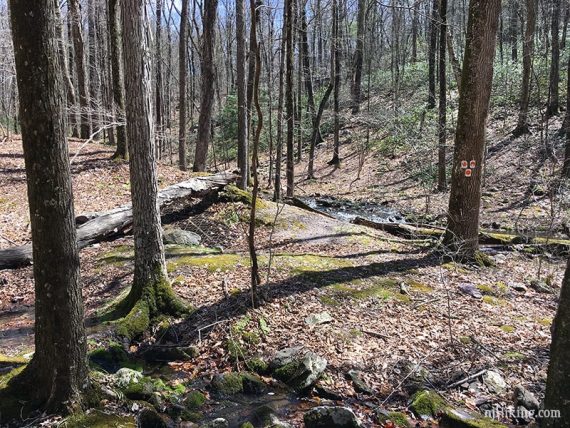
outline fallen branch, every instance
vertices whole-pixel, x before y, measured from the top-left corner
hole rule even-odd
[[[86,219],[90,216],[89,220],[77,228],[77,241],[80,249],[101,241],[107,240],[122,234],[129,229],[132,224],[132,210],[130,204],[123,207],[114,209],[101,214],[91,213],[77,218],[79,222]],[[234,174],[222,173],[214,175],[192,178],[186,181],[172,185],[158,193],[158,204],[161,209],[173,202],[191,196],[197,196],[201,197],[211,192],[216,192],[236,179]],[[31,264],[32,260],[32,245],[28,244],[0,250],[0,270],[11,269]]]
[[[468,376],[462,379],[447,386],[446,389],[451,389],[461,385],[464,383],[469,382],[483,375],[487,372],[487,369],[483,369],[483,370]]]

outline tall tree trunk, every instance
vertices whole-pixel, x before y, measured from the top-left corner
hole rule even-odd
[[[87,59],[88,81],[90,108],[89,119],[91,124],[92,130],[97,130],[101,129],[102,120],[101,119],[101,112],[103,105],[101,102],[101,90],[100,67],[102,64],[99,53],[98,42],[101,36],[97,30],[97,7],[96,0],[88,0],[88,11],[87,16],[88,20],[87,45]],[[100,132],[93,136],[94,141],[100,139]]]
[[[238,134],[238,167],[240,171],[240,178],[238,182],[240,188],[247,189],[249,178],[249,158],[248,139],[247,132],[248,128],[247,121],[247,109],[246,78],[245,71],[246,67],[245,34],[244,0],[236,0],[236,79],[238,110],[238,122],[237,126]]]
[[[277,143],[275,159],[275,177],[274,200],[278,202],[281,198],[281,175],[282,167],[283,145],[283,112],[284,96],[285,68],[287,44],[287,39],[282,35],[285,35],[287,30],[287,21],[283,20],[281,43],[280,56],[279,81],[277,117]],[[287,3],[284,3],[284,16],[287,9]]]
[[[195,157],[193,169],[196,172],[202,172],[206,170],[207,158],[209,145],[211,134],[211,122],[214,98],[212,91],[215,77],[214,62],[213,56],[214,52],[215,33],[217,9],[218,0],[206,0],[204,5],[203,28],[201,51],[201,92],[200,115],[199,115],[197,136]]]
[[[428,99],[427,108],[431,109],[435,108],[436,77],[436,52],[438,35],[437,31],[438,27],[437,23],[439,18],[438,13],[439,0],[433,0],[430,17],[430,37],[428,55]]]
[[[294,9],[293,4],[294,0],[285,0],[285,9],[286,37],[285,74],[285,95],[286,117],[287,128],[286,141],[286,169],[287,189],[286,193],[288,197],[293,197],[294,193],[294,126],[293,91],[293,74],[294,70],[293,53],[294,49],[293,30]]]
[[[155,95],[156,99],[155,104],[155,117],[157,128],[157,143],[156,147],[158,160],[162,157],[164,137],[163,132],[164,119],[163,118],[163,83],[162,60],[162,24],[163,0],[156,0],[156,41],[155,45],[156,49],[155,59],[156,63],[155,80]]]
[[[20,101],[20,115],[26,172],[33,248],[35,292],[35,351],[32,360],[20,375],[12,380],[7,393],[13,388],[14,394],[10,398],[26,398],[48,413],[75,408],[81,403],[81,396],[88,383],[88,372],[79,265],[69,158],[66,138],[65,101],[62,65],[58,47],[59,28],[56,24],[58,3],[54,0],[40,0],[33,2],[10,0],[12,34],[15,50],[17,78]],[[0,411],[0,423],[11,416]],[[3,396],[0,400],[0,409],[9,401]]]
[[[538,7],[538,0],[526,0],[527,19],[523,43],[523,70],[518,119],[517,124],[513,132],[514,137],[525,134],[529,132],[528,116],[530,100],[530,89],[532,69],[532,57],[534,49],[534,36],[536,24],[536,15]]]
[[[412,39],[411,62],[416,64],[417,60],[417,41],[418,37],[419,17],[419,13],[420,1],[415,0],[413,6],[412,29]]]
[[[509,11],[509,40],[511,44],[511,59],[513,63],[518,62],[518,36],[517,38],[518,30],[518,26],[519,18],[518,20],[519,8],[519,0],[511,1]]]
[[[558,114],[559,110],[559,91],[560,69],[560,37],[559,32],[561,8],[561,0],[552,0],[551,34],[551,44],[552,46],[550,72],[549,91],[547,113],[548,116],[552,116]]]
[[[79,136],[79,131],[77,123],[77,115],[75,111],[77,102],[75,90],[68,66],[68,53],[65,44],[65,34],[64,36],[65,28],[61,16],[60,8],[58,7],[56,11],[58,25],[60,29],[59,34],[59,45],[60,59],[64,76],[65,89],[67,100],[67,107],[69,122],[72,131],[72,135]]]
[[[128,339],[133,339],[146,331],[154,318],[162,313],[177,314],[183,312],[183,307],[174,294],[167,277],[159,209],[157,202],[158,188],[155,149],[154,121],[152,111],[151,67],[149,51],[151,44],[148,18],[144,0],[121,0],[123,23],[123,52],[125,80],[127,134],[130,153],[129,161],[133,218],[133,227],[135,260],[133,284],[127,297],[116,306],[108,317],[125,316],[118,324],[117,333]]]
[[[109,30],[111,57],[112,85],[113,89],[113,101],[121,120],[124,120],[125,101],[124,98],[124,85],[122,63],[122,42],[119,0],[109,0],[108,4],[109,24]],[[113,156],[115,158],[128,159],[128,150],[125,125],[118,125],[116,135],[116,150]]]
[[[259,188],[258,165],[258,154],[260,137],[263,126],[263,117],[259,99],[259,88],[261,69],[261,56],[258,42],[257,41],[257,29],[260,13],[258,8],[256,8],[256,0],[250,0],[251,25],[252,27],[251,36],[253,40],[252,44],[255,54],[254,71],[254,75],[252,92],[253,102],[257,115],[257,119],[256,128],[253,137],[252,159],[251,163],[252,167],[253,183],[252,200],[249,225],[248,244],[251,261],[251,280],[252,306],[255,308],[259,306],[259,301],[257,288],[261,281],[259,273],[259,268],[255,242],[256,212]]]
[[[87,139],[91,136],[90,110],[90,104],[87,81],[87,77],[82,29],[81,13],[79,0],[71,0],[68,2],[71,24],[71,29],[74,51],[74,56],[78,85],[81,124],[80,129],[80,138]]]
[[[353,62],[352,87],[352,114],[357,114],[360,109],[361,95],[362,73],[364,49],[365,25],[365,21],[367,4],[367,0],[358,0],[357,31],[357,36]]]
[[[565,177],[570,178],[570,56],[568,60],[567,71],[567,95],[566,108],[565,119],[563,125],[563,129],[566,135],[565,152],[562,174]]]
[[[447,50],[452,67],[457,85],[458,92],[460,91],[461,83],[461,66],[455,52],[453,45],[453,38],[450,32],[448,26],[448,30],[446,34]]]
[[[179,128],[178,143],[179,165],[180,170],[187,171],[186,137],[187,95],[187,71],[188,67],[187,60],[188,22],[188,4],[189,0],[182,0],[181,8],[180,25],[179,54]]]
[[[569,259],[560,294],[557,312],[553,322],[552,333],[552,340],[550,348],[550,358],[548,370],[544,407],[545,411],[556,411],[560,412],[559,417],[546,417],[541,420],[540,426],[546,428],[566,428],[570,427],[570,386],[570,261]]]
[[[439,93],[438,148],[438,182],[437,187],[439,191],[445,191],[447,187],[446,172],[446,140],[447,136],[446,129],[446,111],[447,107],[446,102],[446,53],[447,31],[447,0],[440,0],[439,16],[440,22],[439,21],[440,34],[439,38],[440,42],[439,51]]]
[[[482,165],[485,142],[486,126],[493,75],[493,63],[501,0],[470,0],[469,13],[461,92],[457,122],[454,157],[448,215],[448,224],[444,240],[445,244],[461,259],[469,260],[475,258],[478,248],[479,214],[480,209]]]
[[[339,116],[340,110],[340,103],[341,67],[340,59],[341,55],[341,42],[339,10],[337,0],[333,0],[332,6],[333,20],[333,30],[332,43],[334,47],[333,53],[334,59],[334,88],[333,93],[334,115],[333,158],[328,163],[336,166],[340,165],[340,158],[339,154],[340,150],[340,120]]]

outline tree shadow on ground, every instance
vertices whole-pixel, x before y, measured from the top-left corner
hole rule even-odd
[[[305,293],[314,290],[359,279],[364,279],[396,273],[400,273],[419,268],[440,265],[440,258],[435,254],[429,254],[422,257],[407,259],[401,259],[382,262],[376,262],[365,265],[342,267],[324,271],[317,271],[303,272],[288,278],[263,285],[259,288],[263,298],[263,306],[277,299]],[[204,337],[212,328],[207,326],[245,314],[251,307],[251,293],[247,290],[231,295],[212,304],[200,307],[184,320],[172,327],[175,331],[166,337],[179,337],[184,345],[189,345]]]

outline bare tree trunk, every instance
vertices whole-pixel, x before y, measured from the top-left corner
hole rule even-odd
[[[76,240],[72,186],[66,135],[64,82],[58,38],[61,34],[56,24],[59,4],[54,0],[41,0],[30,2],[10,0],[12,36],[15,48],[15,56],[20,106],[20,115],[26,172],[34,262],[33,270],[35,285],[35,350],[33,358],[20,375],[11,380],[9,387],[0,393],[0,422],[6,422],[12,417],[21,417],[20,411],[30,412],[33,405],[48,413],[77,409],[81,405],[82,395],[88,384],[87,347],[83,319],[83,305],[81,292],[78,250]],[[22,399],[29,404],[15,406],[18,413],[10,415],[6,406],[17,399]]]
[[[115,106],[120,116],[124,116],[125,103],[124,96],[124,86],[122,64],[122,43],[120,11],[118,0],[109,0],[108,5],[111,60],[112,79],[113,91],[113,98]],[[128,159],[128,150],[125,126],[121,125],[117,127],[116,140],[117,145],[114,158]]]
[[[212,93],[215,78],[214,61],[213,55],[214,49],[217,8],[218,0],[206,0],[204,6],[202,43],[201,48],[202,52],[201,59],[201,98],[195,157],[193,169],[196,172],[202,172],[206,170],[207,159],[209,144],[211,136],[211,122],[214,98]]]
[[[182,0],[181,8],[180,25],[179,54],[179,128],[178,143],[179,165],[180,170],[187,171],[186,133],[187,99],[187,67],[188,69],[187,58],[188,24],[188,0]]]
[[[245,33],[244,0],[236,0],[236,79],[238,110],[238,167],[240,171],[240,178],[238,182],[239,187],[243,189],[247,189],[249,178],[249,154],[247,130],[248,130],[247,117],[247,101],[245,68],[246,70]]]
[[[154,144],[155,146],[154,124],[152,112],[151,61],[149,51],[151,44],[148,18],[144,0],[121,0],[124,27],[123,36],[123,53],[125,77],[127,135],[130,142],[130,172],[135,261],[133,284],[127,297],[116,306],[109,317],[126,316],[118,324],[117,333],[130,340],[139,336],[148,329],[154,318],[160,314],[180,314],[183,310],[183,305],[175,296],[167,277],[159,209],[157,203],[158,185]]]
[[[352,114],[356,114],[360,111],[361,93],[362,77],[363,57],[364,53],[365,21],[367,4],[367,0],[359,0],[358,3],[357,28],[357,36],[353,62],[352,93]],[[415,38],[412,44],[415,48]],[[413,22],[417,24],[417,20]]]
[[[156,147],[158,160],[162,157],[164,136],[163,131],[164,120],[163,117],[163,83],[162,60],[162,24],[163,0],[156,0],[156,41],[155,45],[156,49],[155,58],[156,63],[155,80],[155,95],[156,99],[155,104],[155,119],[157,127],[157,143]]]
[[[565,153],[562,174],[565,177],[570,178],[570,58],[568,59],[567,74],[567,99],[565,119],[563,124],[563,128],[566,134]]]
[[[550,70],[549,91],[547,113],[548,116],[553,116],[558,114],[559,110],[559,91],[560,69],[560,37],[559,32],[561,8],[561,0],[552,0],[551,34],[551,39],[552,49]]]
[[[285,71],[286,77],[285,92],[286,118],[287,128],[286,151],[287,163],[286,167],[287,189],[286,193],[288,197],[293,197],[294,193],[294,121],[293,98],[293,74],[294,70],[293,55],[294,46],[293,33],[293,27],[294,9],[293,4],[294,0],[285,0],[286,42],[287,40],[285,59]]]
[[[517,125],[513,132],[515,137],[525,134],[529,132],[528,116],[530,100],[530,88],[532,69],[532,57],[534,49],[534,36],[536,24],[536,16],[538,5],[538,0],[526,0],[527,18],[526,26],[523,43],[523,71],[518,119]]]
[[[518,62],[518,38],[517,36],[519,7],[518,0],[510,1],[509,16],[509,34],[508,34],[511,45],[511,58],[513,63]]]
[[[428,103],[427,108],[431,109],[435,108],[436,77],[436,72],[435,68],[436,62],[436,56],[438,33],[437,35],[438,24],[437,26],[438,18],[438,10],[439,0],[433,0],[430,17],[430,38],[428,56]]]
[[[282,35],[285,35],[287,30],[287,23],[284,19],[283,22],[280,55],[279,82],[277,118],[277,143],[275,159],[275,179],[274,200],[278,202],[281,198],[281,176],[283,149],[283,113],[285,70],[285,62],[287,46],[287,39]],[[287,4],[284,2],[284,16],[287,9]]]
[[[460,91],[461,83],[461,66],[455,52],[453,45],[453,38],[448,27],[448,30],[446,34],[447,48],[448,53],[449,57],[452,67],[457,85],[458,92]]]
[[[448,214],[448,225],[444,239],[445,245],[461,259],[473,261],[478,250],[479,214],[480,208],[483,153],[485,145],[486,121],[488,113],[493,74],[493,63],[501,0],[471,0],[470,4],[461,93],[458,112],[453,169]]]
[[[90,109],[90,105],[87,81],[84,48],[84,43],[81,25],[81,13],[79,0],[69,0],[69,9],[71,24],[71,29],[73,42],[75,66],[77,75],[79,97],[81,113],[80,114],[81,119],[80,136],[83,139],[87,139],[91,136]]]
[[[261,70],[261,58],[259,46],[257,40],[257,26],[259,22],[260,13],[258,7],[256,10],[256,0],[250,0],[250,11],[252,19],[251,24],[252,28],[251,35],[255,54],[253,86],[252,91],[253,103],[255,107],[257,115],[257,120],[256,129],[253,138],[252,164],[253,182],[253,187],[249,226],[248,243],[251,262],[251,280],[252,306],[255,308],[259,306],[259,300],[257,288],[261,281],[260,279],[257,255],[255,244],[255,236],[256,216],[257,200],[259,189],[258,164],[258,154],[260,137],[263,126],[263,117],[259,99],[259,86]]]
[[[340,107],[339,103],[341,79],[341,49],[340,42],[341,42],[339,10],[337,0],[333,0],[332,6],[333,20],[333,32],[332,43],[334,47],[333,53],[334,59],[334,88],[333,93],[334,115],[333,158],[328,163],[331,165],[340,166],[340,158],[339,154],[340,150],[340,122],[339,117]]]
[[[440,42],[439,51],[439,94],[438,153],[438,182],[437,187],[439,191],[445,191],[447,187],[446,172],[446,140],[447,136],[446,129],[446,100],[447,96],[446,91],[446,58],[447,24],[447,0],[440,0],[439,11],[439,24],[440,34],[439,38]]]
[[[412,43],[411,60],[412,64],[417,62],[417,41],[418,37],[419,17],[419,11],[420,1],[415,0],[413,6],[412,29]]]

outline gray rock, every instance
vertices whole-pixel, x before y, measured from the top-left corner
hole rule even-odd
[[[536,397],[529,391],[521,385],[516,385],[513,395],[515,406],[521,406],[528,410],[539,411],[540,404]]]
[[[201,236],[193,232],[175,228],[164,229],[163,236],[163,243],[168,244],[186,245],[188,246],[199,245],[201,241]]]
[[[541,280],[535,279],[530,282],[530,287],[536,291],[540,293],[551,294],[553,293],[553,289],[545,282]]]
[[[393,371],[397,378],[401,379],[402,383],[402,386],[408,394],[412,395],[421,390],[428,388],[433,380],[433,377],[429,371],[422,366],[418,366],[412,362],[406,359],[401,359],[394,366]]]
[[[226,419],[222,418],[217,418],[201,426],[203,428],[229,428],[229,423]]]
[[[519,292],[523,292],[523,293],[527,291],[528,289],[524,284],[520,283],[516,283],[511,285],[512,289]]]
[[[304,414],[304,422],[306,428],[359,428],[361,425],[353,411],[347,407],[333,406],[319,406],[310,410]]]
[[[474,285],[466,283],[463,283],[458,286],[459,289],[462,293],[470,296],[477,299],[481,299],[483,296],[481,292]]]
[[[494,393],[501,394],[507,388],[507,384],[502,376],[498,373],[494,371],[488,370],[482,377],[483,382],[491,392],[496,392]]]
[[[310,315],[309,316],[305,318],[305,323],[309,325],[316,325],[328,323],[332,322],[333,320],[332,316],[327,312],[321,312],[323,313],[318,313]]]
[[[441,415],[440,426],[442,428],[473,428],[482,427],[503,428],[507,428],[506,426],[493,419],[491,419],[480,414],[459,409],[448,409]]]
[[[287,348],[277,352],[270,364],[270,369],[272,370],[273,376],[286,384],[299,391],[304,390],[312,386],[321,376],[327,366],[327,361],[322,357],[312,352],[299,347]]]
[[[360,372],[356,370],[350,370],[347,374],[348,376],[352,381],[356,392],[358,392],[372,395],[374,393],[373,391],[363,380]]]

